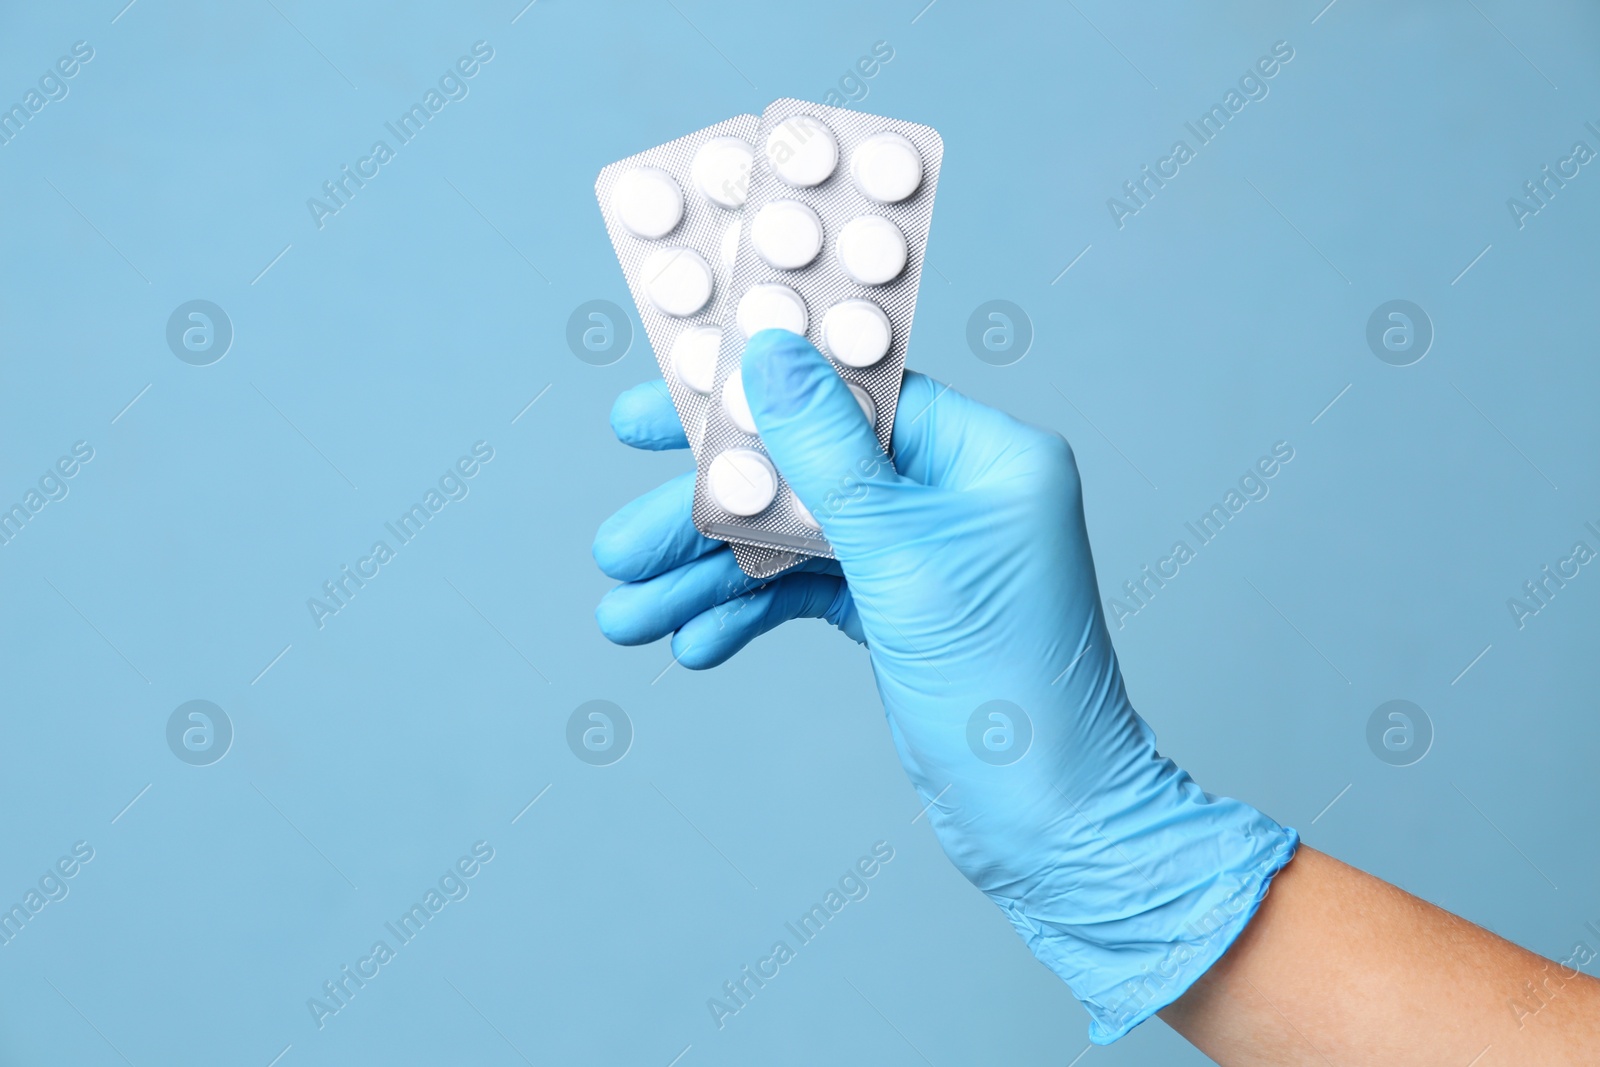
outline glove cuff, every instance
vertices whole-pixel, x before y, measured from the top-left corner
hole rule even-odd
[[[1176,819],[1160,834],[1178,847],[1140,874],[1155,893],[1130,894],[1147,898],[1143,909],[1089,924],[1067,925],[1043,916],[1025,900],[997,900],[1036,957],[1067,983],[1091,1016],[1089,1036],[1094,1044],[1110,1044],[1183,995],[1232,945],[1257,912],[1274,876],[1291,860],[1299,844],[1299,834],[1238,801],[1201,794],[1205,800],[1193,803],[1190,819]]]

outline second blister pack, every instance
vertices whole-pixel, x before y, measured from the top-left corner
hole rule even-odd
[[[606,166],[597,177],[596,194],[607,230],[687,438],[698,459],[719,356],[743,209],[747,196],[759,116],[743,114]],[[777,573],[798,560],[792,549],[734,544],[734,551],[746,573]]]
[[[700,448],[693,521],[706,536],[813,556],[833,556],[820,524],[788,487],[766,453],[744,394],[739,366],[747,339],[760,330],[779,327],[807,337],[830,359],[858,400],[883,449],[888,452],[944,145],[932,127],[784,98],[763,112],[737,252],[711,394],[704,404],[705,431]],[[764,578],[783,568],[740,557],[747,574]]]

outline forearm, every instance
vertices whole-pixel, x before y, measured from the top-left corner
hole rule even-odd
[[[1385,1065],[1442,1064],[1482,1066],[1592,1064],[1600,1054],[1600,981],[1538,956],[1384,882],[1306,847],[1276,876],[1261,909],[1229,951],[1201,980],[1159,1016],[1223,1067],[1380,1063]]]

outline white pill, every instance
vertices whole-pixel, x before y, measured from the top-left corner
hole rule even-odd
[[[705,306],[711,295],[713,283],[711,270],[702,257],[692,249],[673,247],[659,249],[646,258],[641,273],[648,298],[659,309],[667,314],[680,317],[694,314]]]
[[[919,186],[923,176],[922,160],[914,144],[908,139],[897,133],[886,131],[868,137],[852,153],[850,164],[851,176],[859,190],[870,199],[885,204],[901,202],[913,194]]]
[[[699,394],[707,395],[713,390],[715,370],[721,342],[721,331],[718,327],[702,326],[689,329],[678,335],[670,349],[670,362],[676,377],[683,385]]]
[[[643,238],[654,239],[663,237],[677,226],[683,214],[683,197],[678,185],[666,171],[655,167],[639,167],[626,172],[618,179],[613,191],[612,206],[618,221],[632,233]]]
[[[870,425],[876,426],[876,410],[875,405],[869,393],[861,386],[855,383],[847,382],[847,386],[853,395]]]
[[[820,524],[800,500],[791,488],[787,493],[789,506],[796,519],[804,525],[815,530],[821,530]]]
[[[794,187],[807,188],[815,186],[826,180],[836,169],[838,161],[838,145],[833,133],[817,119],[804,115],[795,115],[784,121],[769,134],[766,144],[766,152],[776,174],[784,182]]]
[[[815,260],[823,245],[823,229],[821,220],[809,206],[794,200],[777,200],[764,205],[756,214],[752,222],[751,239],[753,248],[769,265],[779,269],[791,270],[803,267]]]
[[[748,449],[733,449],[720,454],[711,461],[706,471],[706,488],[713,502],[724,511],[739,516],[752,516],[766,509],[775,498],[777,486],[776,472],[770,461],[762,453]]]
[[[890,348],[892,332],[890,322],[884,311],[873,302],[862,299],[851,299],[836,304],[825,314],[822,325],[822,341],[827,354],[839,363],[856,368],[869,367],[881,360]]]
[[[746,201],[753,155],[753,147],[738,137],[719,137],[706,142],[696,152],[691,164],[691,177],[698,190],[711,201],[721,207],[732,210],[742,207]]]
[[[736,368],[724,382],[721,397],[722,406],[729,419],[738,429],[747,434],[754,435],[758,432],[742,383],[742,370]]]
[[[720,245],[720,264],[726,276],[731,276],[736,262],[741,225],[739,219],[734,219],[725,230]]]
[[[870,285],[883,284],[897,277],[904,269],[907,257],[907,241],[897,226],[889,219],[873,215],[862,215],[852,220],[841,229],[836,244],[836,250],[841,265],[850,277],[861,284]]]
[[[784,329],[803,336],[809,323],[804,300],[792,289],[779,283],[753,285],[740,299],[736,313],[737,324],[746,340],[764,329]]]

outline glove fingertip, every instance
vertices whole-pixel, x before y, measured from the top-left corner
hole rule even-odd
[[[614,644],[629,646],[641,643],[638,632],[637,620],[618,594],[623,587],[618,587],[605,595],[595,608],[595,618],[602,635]]]
[[[655,451],[687,447],[687,441],[664,381],[657,380],[636,386],[621,393],[614,402],[610,414],[610,425],[618,440],[632,447]]]
[[[769,329],[755,333],[747,343],[741,363],[746,392],[753,406],[769,415],[784,416],[790,415],[807,405],[820,380],[821,370],[834,371],[824,356],[803,336],[781,329]],[[758,424],[763,420],[757,415]]]
[[[620,632],[615,619],[615,615],[608,598],[603,598],[596,606],[594,610],[594,617],[598,628],[605,638],[615,644],[625,643],[619,640]]]
[[[631,559],[620,531],[620,525],[609,519],[598,528],[591,546],[591,555],[601,572],[608,577],[620,581],[630,581],[638,576],[632,573]]]
[[[671,642],[673,657],[678,664],[694,671],[707,670],[720,665],[729,658],[729,654],[713,636],[696,637],[695,631],[700,621],[697,617],[673,634]]]

